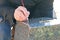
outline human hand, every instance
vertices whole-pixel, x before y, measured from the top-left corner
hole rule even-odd
[[[28,9],[24,8],[26,7],[20,6],[16,9],[15,8],[14,17],[17,21],[24,21],[28,20],[28,19],[30,12],[26,10]]]

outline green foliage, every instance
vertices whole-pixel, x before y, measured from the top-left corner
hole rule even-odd
[[[37,28],[31,28],[30,35],[30,40],[60,40],[60,26],[58,25],[59,26],[56,25],[54,26],[48,26]]]

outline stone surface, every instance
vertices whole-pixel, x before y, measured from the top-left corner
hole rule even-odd
[[[21,22],[19,23],[17,23],[15,29],[15,35],[14,40],[28,40],[29,38],[29,27],[27,23],[26,24]]]
[[[41,25],[40,26],[38,25],[38,26],[37,25],[36,26],[34,24],[32,28],[31,25],[29,23],[24,23],[22,22],[22,23],[17,23],[16,27],[15,27],[15,37],[14,38],[15,40],[60,40],[60,25],[59,24],[55,24],[55,25],[43,26],[41,27]],[[36,24],[37,24],[37,21],[34,22],[31,21],[32,24],[36,22]],[[46,22],[48,22],[47,20]],[[43,23],[45,22],[45,21]],[[39,27],[38,26],[39,26]],[[30,29],[29,29],[30,28]]]

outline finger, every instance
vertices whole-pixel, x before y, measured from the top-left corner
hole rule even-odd
[[[19,10],[24,13],[25,16],[29,15],[28,14],[27,9],[25,7],[21,6],[19,6],[18,9]]]
[[[19,11],[15,11],[14,16],[17,21],[23,21],[27,19],[27,17],[26,17],[22,14],[23,13]]]
[[[18,10],[15,11],[16,15],[19,15],[21,17],[27,17],[25,16],[24,16],[23,12]],[[27,14],[27,16],[28,16],[28,15]]]
[[[27,11],[28,15],[27,13],[27,17],[29,17],[30,13],[31,12]]]
[[[28,9],[24,8],[26,7],[20,6],[15,10],[17,11],[21,11],[25,17],[29,17],[30,12],[26,10]]]

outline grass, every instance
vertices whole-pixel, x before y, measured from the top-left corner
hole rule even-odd
[[[60,26],[58,25],[59,26],[56,25],[54,26],[48,26],[37,28],[31,28],[30,33],[29,40],[60,40]]]

